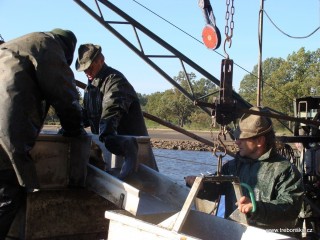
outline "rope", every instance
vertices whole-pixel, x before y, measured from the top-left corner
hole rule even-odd
[[[185,31],[174,24],[168,20],[162,17],[158,14],[153,11],[142,4],[135,0],[132,1],[134,2],[147,10],[152,13],[156,16],[163,20],[180,31],[182,32],[196,41],[202,44],[204,44],[203,42],[199,40],[195,37]]]
[[[162,17],[158,14],[153,11],[147,7],[140,3],[136,0],[131,0],[134,2],[161,19],[166,22],[172,26],[185,34],[199,43],[203,45],[204,45],[204,43],[185,31],[174,24],[168,20]],[[291,99],[293,99],[284,92],[281,92],[277,87],[272,85],[273,84],[268,83],[263,80],[262,82],[266,85],[267,85],[274,89],[278,91],[289,98]],[[234,65],[235,65],[244,71],[248,74],[253,76],[253,77],[257,78],[257,76],[248,70],[246,70],[246,69],[235,62],[234,61]],[[224,58],[224,55],[220,53],[215,50],[212,50],[219,55]],[[318,29],[314,30],[317,31]],[[272,23],[271,19],[270,20]]]
[[[169,24],[185,34],[199,43],[203,45],[204,45],[204,43],[185,31],[174,24],[168,20],[162,17],[161,16],[150,9],[137,1],[138,0],[131,0],[134,2],[147,10],[153,14]],[[253,74],[248,70],[246,70],[246,69],[235,62],[234,61],[234,65],[235,65],[244,71],[249,74]],[[220,53],[215,50],[213,50],[214,52],[223,58],[225,58],[223,54]]]
[[[320,26],[315,29],[314,31],[309,34],[305,36],[292,36],[286,33],[282,30],[274,23],[265,10],[264,9],[264,13],[265,13],[267,17],[275,28],[283,34],[288,37],[298,39],[302,39],[307,38],[311,36],[320,29]]]

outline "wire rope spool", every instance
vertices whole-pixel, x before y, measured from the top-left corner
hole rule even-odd
[[[219,30],[217,26],[216,27],[216,22],[212,7],[210,3],[210,0],[199,0],[198,4],[200,8],[201,8],[205,19],[206,25],[203,30],[202,33],[202,38],[204,43],[207,48],[215,50],[215,49],[219,48],[219,47],[221,43],[221,35]]]
[[[214,26],[207,24],[203,29],[202,34],[202,38],[204,43],[207,48],[215,50],[215,49],[219,48],[219,47],[221,43],[221,34],[219,30],[216,26]]]

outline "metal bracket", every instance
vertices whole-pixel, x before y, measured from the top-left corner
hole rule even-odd
[[[217,99],[215,104],[214,115],[216,119],[217,123],[218,123],[225,126],[226,125],[233,121],[237,118],[236,109],[236,102],[233,98],[232,80],[233,74],[233,60],[229,59],[223,59],[221,65],[221,78],[220,85],[219,98]]]
[[[217,176],[213,175],[215,176],[207,176],[203,177],[203,181],[206,182],[212,182],[216,183],[227,182],[231,182],[233,185],[237,201],[243,196],[239,178],[235,176],[226,176],[220,175],[222,176]],[[238,211],[240,210],[236,209],[228,218],[228,219],[244,224],[248,225],[248,221],[246,215]]]
[[[215,183],[224,182],[232,182],[237,199],[238,201],[242,195],[241,187],[239,178],[234,176],[203,176],[199,177],[196,177],[191,189],[181,210],[177,217],[173,227],[173,231],[180,232],[186,220],[191,208],[192,204],[194,201],[201,187],[203,182],[217,182]],[[248,223],[246,215],[238,211],[238,213],[236,214],[232,214],[230,215],[235,215],[228,218],[231,220],[233,220],[240,223],[248,225]]]
[[[123,208],[124,198],[125,200],[125,194],[121,193],[119,199],[118,207],[121,208]]]

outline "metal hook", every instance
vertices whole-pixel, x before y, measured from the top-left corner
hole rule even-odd
[[[229,55],[226,51],[226,43],[228,40],[229,44],[229,49],[231,47],[232,43],[232,38],[228,36],[227,36],[224,42],[224,52],[227,60],[228,58],[229,60]]]
[[[218,144],[217,145],[214,149],[214,152],[215,156],[219,158],[220,156],[222,157],[226,156],[227,152],[226,146],[225,145],[221,139],[220,136],[221,138],[221,134],[224,138],[225,140],[226,138],[226,136],[224,132],[220,131],[217,137]],[[218,155],[217,152],[218,148],[221,144],[222,145],[223,151],[224,152]]]

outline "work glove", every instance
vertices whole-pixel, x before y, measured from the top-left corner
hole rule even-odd
[[[120,173],[118,177],[121,181],[122,180],[126,178],[134,172],[137,162],[138,149],[138,145],[135,138],[133,137],[127,137],[127,139],[125,141],[126,150],[124,158],[124,162],[121,168],[121,169]]]
[[[116,135],[113,134],[106,136],[103,140],[106,148],[112,153],[116,155],[119,155],[124,157],[124,161],[119,174],[118,178],[122,180],[126,178],[131,174],[134,172],[137,162],[138,148],[138,144],[135,138],[135,137],[130,136]]]

